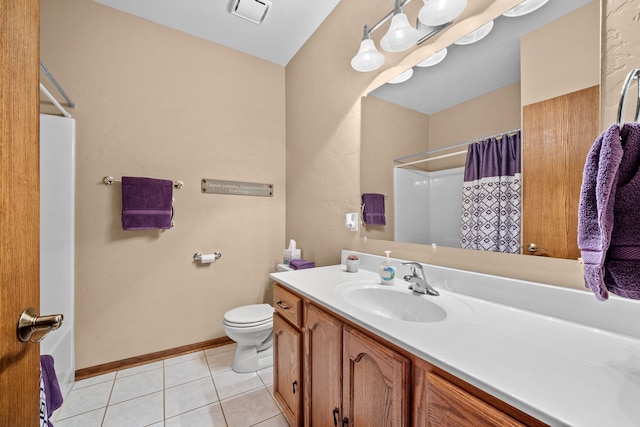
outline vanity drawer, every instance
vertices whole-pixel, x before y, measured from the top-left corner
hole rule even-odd
[[[302,302],[301,298],[285,289],[277,283],[274,283],[273,291],[274,305],[275,311],[300,329],[302,325]]]

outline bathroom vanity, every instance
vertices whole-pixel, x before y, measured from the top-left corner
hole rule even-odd
[[[426,265],[425,274],[441,296],[413,295],[401,277],[409,271],[399,260],[393,260],[399,270],[394,286],[380,286],[375,269],[383,258],[359,253],[362,268],[356,273],[347,273],[344,265],[270,274],[274,282],[274,395],[290,425],[338,425],[439,426],[462,425],[479,426],[558,425],[595,426],[640,424],[640,411],[636,404],[640,391],[636,375],[640,367],[640,340],[630,323],[640,324],[640,304],[615,297],[603,304],[586,292]]]

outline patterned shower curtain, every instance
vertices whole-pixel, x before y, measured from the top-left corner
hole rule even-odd
[[[517,133],[489,139],[469,145],[464,175],[461,226],[461,248],[509,253],[520,253],[521,183],[521,135],[519,130]]]

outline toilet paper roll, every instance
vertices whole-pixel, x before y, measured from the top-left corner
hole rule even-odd
[[[200,261],[201,263],[206,264],[215,262],[217,258],[216,254],[203,254]]]

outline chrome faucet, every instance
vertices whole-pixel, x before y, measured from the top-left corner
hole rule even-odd
[[[423,269],[422,265],[416,262],[405,262],[401,264],[410,266],[411,271],[411,275],[405,275],[404,280],[410,283],[409,288],[415,293],[419,294],[423,294],[435,296],[439,296],[439,292],[427,283]]]

